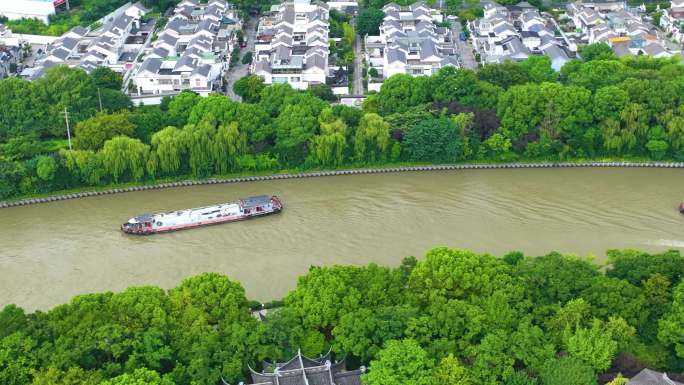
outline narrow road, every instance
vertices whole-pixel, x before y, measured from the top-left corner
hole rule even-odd
[[[467,69],[476,70],[477,66],[474,56],[472,52],[473,48],[469,40],[464,42],[465,41],[460,40],[460,34],[462,31],[462,27],[459,21],[451,21],[452,27],[452,31],[455,44],[456,48],[462,67]]]
[[[364,92],[362,72],[362,49],[361,38],[357,33],[354,43],[354,68],[352,88],[352,96],[363,96]]]
[[[240,59],[234,67],[230,68],[225,75],[226,95],[236,101],[241,101],[241,97],[237,95],[233,92],[233,86],[236,81],[243,77],[248,75],[249,73],[250,64],[242,64],[241,60],[244,54],[248,52],[252,52],[254,57],[256,56],[254,51],[256,36],[256,25],[257,19],[250,17],[243,27],[244,37],[248,45],[240,51]]]
[[[129,84],[138,70],[138,69],[142,63],[138,62],[140,58],[152,43],[152,39],[155,34],[159,28],[158,19],[157,19],[154,26],[148,35],[143,45],[137,53],[133,61],[133,65],[124,73],[122,80],[122,87],[121,91],[125,94],[129,94],[128,93]]]

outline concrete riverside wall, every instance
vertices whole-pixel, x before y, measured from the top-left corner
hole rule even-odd
[[[94,196],[140,191],[199,185],[222,184],[285,179],[305,178],[331,176],[406,172],[429,171],[461,170],[502,169],[545,168],[577,168],[610,167],[657,168],[684,168],[684,162],[552,162],[547,163],[460,164],[455,164],[374,168],[306,172],[289,174],[275,174],[263,176],[250,176],[225,179],[217,179],[195,180],[109,189],[109,190],[72,193],[41,198],[29,198],[13,202],[0,202],[0,208],[14,207]]]

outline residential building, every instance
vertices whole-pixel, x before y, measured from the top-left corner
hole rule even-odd
[[[603,12],[618,11],[627,9],[627,2],[624,0],[582,0],[582,5],[583,7],[592,9],[596,11]]]
[[[296,89],[307,89],[312,85],[325,84],[329,73],[329,9],[328,5],[308,0],[295,0],[271,7],[271,12],[260,20],[258,28],[252,72],[264,79],[265,84],[289,84]]]
[[[548,15],[542,14],[528,3],[524,2],[504,7],[492,3],[485,5],[484,17],[471,22],[469,26],[471,33],[473,45],[484,63],[500,63],[507,60],[516,61],[524,60],[534,55],[547,55],[551,60],[553,69],[557,71],[576,54],[571,50],[568,42]]]
[[[4,24],[0,23],[0,46],[19,47],[23,44],[19,37],[13,34],[11,29],[10,29]]]
[[[21,63],[22,55],[22,45],[17,38],[14,37],[11,30],[4,25],[0,23],[0,79],[5,78],[15,73],[18,65]]]
[[[47,45],[45,56],[36,62],[34,68],[28,69],[21,75],[29,79],[34,79],[43,75],[44,70],[55,65],[64,65],[81,68],[89,72],[100,66],[106,66],[119,73],[123,73],[132,68],[137,55],[150,35],[154,24],[143,22],[142,17],[148,11],[139,3],[132,4],[130,3],[102,19],[106,22],[99,28],[94,30],[78,26],[73,28],[51,43]]]
[[[664,10],[660,19],[660,25],[673,41],[680,43],[684,43],[684,0],[673,0],[670,4],[670,8]]]
[[[635,376],[628,381],[626,385],[684,385],[683,383],[671,380],[666,373],[659,372],[646,368],[645,368]]]
[[[207,3],[201,3],[197,0],[183,0],[174,8],[174,14],[148,50],[143,62],[134,76],[135,96],[172,95],[184,90],[192,90],[204,96],[221,87],[223,73],[228,69],[231,52],[237,44],[237,32],[242,26],[235,7],[223,0],[211,0]]]
[[[366,56],[366,62],[373,68],[385,79],[397,74],[408,74],[414,76],[432,75],[445,66],[458,66],[459,62],[455,52],[454,37],[450,28],[436,25],[443,21],[443,15],[437,10],[432,9],[423,2],[417,2],[408,6],[400,6],[394,3],[389,3],[383,7],[385,16],[380,27],[380,36],[365,36]]]
[[[50,15],[55,14],[55,5],[63,3],[65,1],[41,0],[4,0],[0,2],[0,15],[6,17],[11,20],[26,18],[35,18],[48,25]]]
[[[302,355],[300,350],[297,355],[288,361],[280,363],[275,363],[263,362],[264,371],[258,372],[250,368],[251,380],[251,385],[276,385],[280,384],[297,385],[361,385],[360,375],[365,372],[365,368],[352,371],[345,371],[346,364],[344,360],[333,363],[331,360],[330,353],[316,358],[308,358]]]
[[[595,8],[588,8],[586,3],[577,2],[567,5],[567,12],[576,27],[575,35],[579,37],[579,42],[584,44],[605,43],[612,47],[617,56],[631,56],[646,55],[654,57],[669,57],[676,53],[668,49],[666,42],[660,40],[655,27],[643,18],[638,8],[627,9],[614,2],[588,3]],[[669,16],[663,15],[666,19],[664,29],[671,28],[671,33],[677,29],[677,25],[672,17],[678,17],[677,4],[675,2],[675,10]],[[684,6],[684,0],[674,0],[681,2]],[[602,8],[595,5],[602,4]],[[672,36],[679,36],[675,32]],[[684,17],[684,12],[680,15]]]

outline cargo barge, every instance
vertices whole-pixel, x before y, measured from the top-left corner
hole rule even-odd
[[[127,222],[121,225],[121,230],[126,234],[147,235],[200,227],[249,219],[279,213],[283,207],[281,200],[276,196],[263,195],[240,199],[236,202],[227,203],[204,207],[154,214],[145,214],[134,217]]]

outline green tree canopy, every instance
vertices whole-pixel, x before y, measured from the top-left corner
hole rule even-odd
[[[460,129],[452,120],[443,117],[434,119],[424,120],[409,130],[404,136],[404,148],[409,160],[416,161],[454,162],[462,158],[463,153]]]
[[[78,123],[75,128],[74,133],[74,144],[77,149],[90,150],[97,150],[101,148],[107,140],[111,139],[117,136],[125,136],[132,137],[134,130],[134,126],[130,120],[130,115],[127,111],[111,114],[104,114],[100,113],[93,117]]]
[[[434,364],[427,354],[415,341],[409,339],[407,340],[394,340],[388,341],[384,349],[378,355],[378,359],[371,362],[369,372],[363,376],[364,383],[368,385],[403,385],[407,384],[424,385],[432,385],[432,373]]]
[[[585,364],[580,361],[570,357],[564,357],[559,359],[549,361],[542,369],[539,373],[539,378],[542,385],[597,385],[597,380],[591,367]]]

